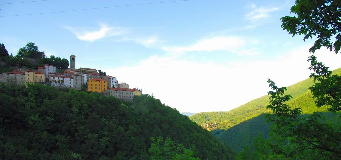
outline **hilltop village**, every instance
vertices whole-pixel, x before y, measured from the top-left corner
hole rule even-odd
[[[142,90],[136,88],[130,89],[128,83],[119,83],[116,77],[111,76],[107,75],[99,70],[99,73],[96,69],[86,68],[75,68],[76,56],[71,54],[70,59],[70,68],[63,70],[57,72],[56,66],[45,64],[44,66],[40,66],[35,70],[22,69],[14,70],[11,72],[5,72],[0,75],[0,82],[8,82],[18,84],[16,85],[31,83],[42,83],[44,84],[62,88],[73,88],[77,90],[82,90],[90,92],[96,92],[104,94],[106,96],[113,96],[122,100],[128,101],[132,101],[134,96],[139,96],[142,94]]]

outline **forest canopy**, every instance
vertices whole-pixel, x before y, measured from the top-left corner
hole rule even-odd
[[[198,126],[176,110],[164,105],[160,101],[148,95],[143,95],[139,97],[135,97],[133,102],[123,102],[113,97],[106,97],[97,93],[89,93],[72,89],[60,89],[40,84],[16,86],[0,82],[0,159],[148,159],[162,156],[181,157],[207,159],[231,159],[235,156],[230,148],[216,139],[207,131]],[[167,151],[167,149],[176,149],[171,152],[176,155],[158,154],[160,151]],[[152,139],[158,139],[157,143]]]

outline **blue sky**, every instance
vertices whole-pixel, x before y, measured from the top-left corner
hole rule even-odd
[[[280,18],[290,14],[290,7],[294,4],[294,0],[248,0],[232,1],[210,0],[128,0],[124,1],[112,0],[102,0],[98,1],[88,0],[1,0],[0,5],[0,43],[4,43],[9,53],[16,55],[18,49],[24,46],[29,42],[33,42],[48,55],[53,55],[68,59],[71,54],[76,54],[76,67],[89,67],[103,70],[112,76],[116,76],[120,82],[126,82],[132,87],[142,88],[144,93],[151,94],[169,106],[183,112],[227,111],[263,95],[268,92],[267,78],[271,78],[281,86],[287,86],[305,79],[309,76],[308,64],[306,60],[309,55],[308,50],[314,40],[303,41],[303,36],[293,37],[281,28]],[[317,57],[332,69],[341,68],[340,57],[323,49],[317,53]]]

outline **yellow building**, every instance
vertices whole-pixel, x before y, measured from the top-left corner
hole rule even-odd
[[[28,70],[26,71],[25,72],[25,82],[28,83],[34,83],[35,82],[34,77],[35,79],[35,72]]]
[[[135,96],[141,96],[142,95],[142,91],[138,89],[134,89],[136,88],[132,89],[134,97]]]
[[[88,83],[88,91],[91,92],[96,92],[101,93],[107,90],[108,86],[108,84],[106,80],[100,79],[89,79],[87,83]]]
[[[43,82],[45,82],[45,75],[41,72],[35,72],[28,70],[26,71],[25,72],[25,82],[28,83]]]
[[[45,80],[45,74],[41,72],[35,72],[34,77],[34,81],[37,82],[45,82],[46,78]]]

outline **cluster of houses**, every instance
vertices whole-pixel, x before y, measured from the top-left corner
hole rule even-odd
[[[29,70],[15,70],[11,72],[5,72],[0,75],[0,82],[11,82],[17,84],[17,85],[29,83],[42,83],[56,87],[73,88],[79,90],[86,90],[89,92],[95,92],[102,93],[106,96],[113,96],[120,99],[128,101],[132,101],[134,96],[139,96],[142,94],[142,90],[136,89],[130,89],[128,83],[118,83],[117,78],[112,76],[106,75],[100,75],[96,69],[87,68],[83,68],[75,69],[75,56],[71,54],[70,59],[70,68],[62,72],[58,72],[55,66],[47,64],[43,66],[39,67],[35,71]]]

